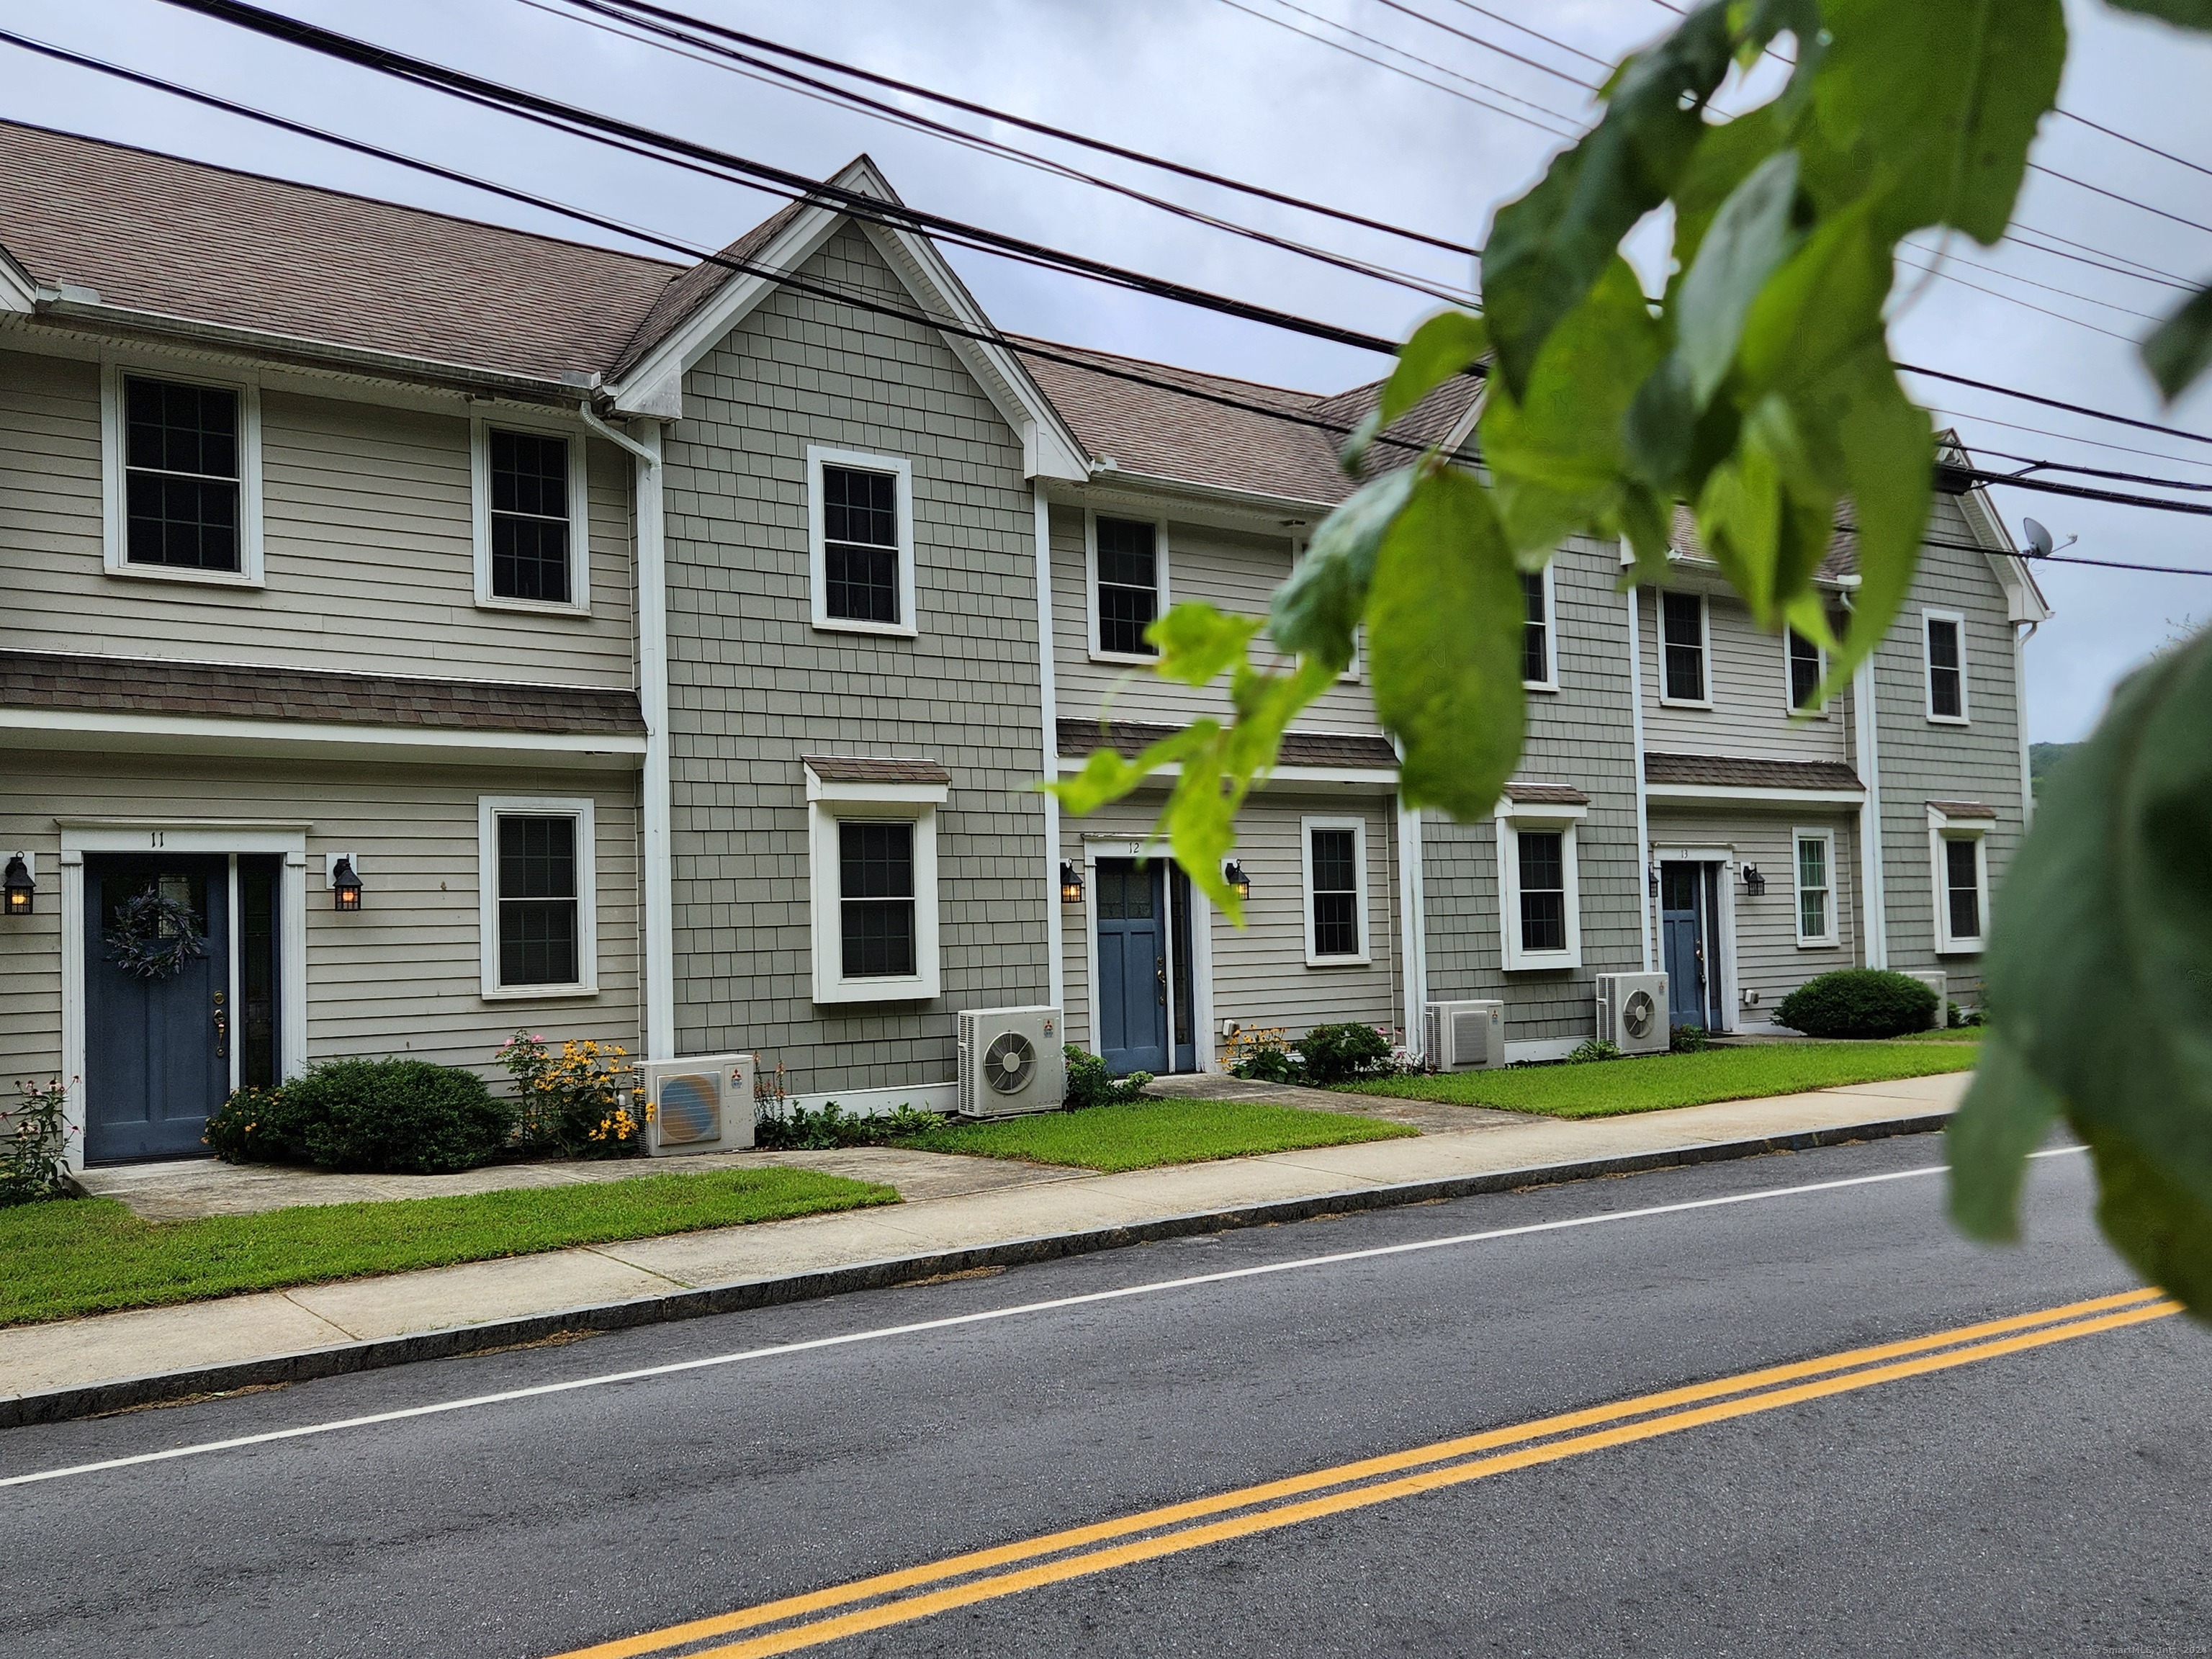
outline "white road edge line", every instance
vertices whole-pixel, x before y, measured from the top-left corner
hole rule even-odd
[[[1565,1230],[1821,1193],[1945,1173],[1948,1165],[1932,1166],[1579,1217],[1322,1255],[1165,1280],[559,1382],[0,1478],[1,1489],[152,1463],[793,1354],[983,1323],[1130,1297],[1290,1272]],[[2086,1150],[2079,1146],[2039,1151],[2034,1158],[2065,1156]]]

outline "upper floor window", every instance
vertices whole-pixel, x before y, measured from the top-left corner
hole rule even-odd
[[[479,419],[471,426],[475,498],[476,584],[478,604],[580,613],[588,611],[587,495],[584,447],[580,434],[552,427],[501,426]]]
[[[1305,839],[1307,905],[1307,959],[1310,965],[1364,963],[1369,960],[1364,822],[1358,818],[1307,817],[1301,823]]]
[[[1963,617],[1956,613],[1929,611],[1923,613],[1928,719],[1964,723],[1968,717]]]
[[[491,497],[492,592],[495,598],[564,605],[570,604],[569,446],[567,438],[493,428],[489,434]]]
[[[810,550],[813,625],[823,629],[912,636],[915,631],[910,464],[906,459],[811,447],[807,450]]]
[[[1826,672],[1825,653],[1819,646],[1793,629],[1786,629],[1786,653],[1790,710],[1794,713],[1817,713],[1819,706],[1814,701]]]
[[[1090,522],[1094,653],[1106,657],[1153,659],[1158,648],[1146,637],[1146,630],[1165,609],[1165,562],[1159,526],[1152,522],[1094,515]]]
[[[1552,578],[1549,566],[1541,571],[1521,573],[1525,617],[1522,641],[1522,681],[1527,688],[1548,690],[1554,688],[1552,615]]]
[[[1662,696],[1664,702],[1709,705],[1705,605],[1701,595],[1668,592],[1661,595]]]
[[[596,989],[593,805],[589,799],[483,798],[480,802],[480,854],[483,901],[483,995],[507,996],[588,993]]]
[[[144,376],[110,364],[103,375],[103,468],[105,489],[105,565],[109,572],[249,585],[260,580],[258,388],[250,383],[219,383]]]

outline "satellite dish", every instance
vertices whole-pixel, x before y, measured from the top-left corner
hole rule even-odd
[[[2049,556],[2054,550],[2053,538],[2046,527],[2033,518],[2024,518],[2023,527],[2030,551],[2039,556]]]

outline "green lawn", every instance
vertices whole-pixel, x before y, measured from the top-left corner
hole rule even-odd
[[[1405,1136],[1419,1133],[1410,1127],[1352,1115],[1299,1109],[1251,1101],[1212,1101],[1176,1098],[1149,1100],[975,1124],[953,1124],[898,1143],[927,1151],[962,1153],[1117,1171]]]
[[[1987,1027],[1976,1027],[1940,1028],[1917,1032],[1891,1040],[1899,1042],[1927,1042],[1979,1043]]]
[[[894,1188],[799,1169],[774,1167],[692,1175],[670,1174],[550,1188],[513,1189],[478,1194],[288,1208],[252,1215],[149,1224],[112,1199],[70,1199],[0,1209],[0,1327],[198,1299],[896,1202]]]
[[[1971,1069],[1978,1052],[1972,1045],[1927,1043],[1776,1043],[1571,1065],[1549,1065],[1377,1080],[1350,1086],[1361,1092],[1498,1108],[1566,1118],[1605,1116]]]

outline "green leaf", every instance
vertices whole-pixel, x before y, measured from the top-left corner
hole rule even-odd
[[[1752,173],[1784,146],[1790,137],[1772,104],[1746,112],[1742,116],[1707,131],[1678,180],[1671,196],[1675,213],[1673,252],[1681,273],[1675,279],[1677,287],[1701,252],[1703,240],[1723,204]]]
[[[1732,367],[1745,319],[1753,299],[1800,240],[1792,228],[1799,162],[1794,151],[1784,150],[1768,158],[1732,192],[1716,216],[1680,289],[1675,308],[1678,349],[1688,372],[1690,390],[1698,408],[1708,402]]]
[[[1903,605],[1917,565],[1932,505],[1934,434],[1929,416],[1907,398],[1885,352],[1869,350],[1856,360],[1850,375],[1838,377],[1838,392],[1844,401],[1837,431],[1844,457],[1856,536],[1857,586],[1849,629],[1830,668],[1839,682],[1880,643]]]
[[[1483,299],[1498,367],[1516,398],[1525,399],[1539,354],[1553,327],[1577,307],[1614,259],[1619,241],[1647,214],[1665,200],[1705,134],[1704,105],[1728,72],[1734,42],[1727,22],[1728,0],[1707,0],[1662,43],[1628,59],[1607,85],[1607,111],[1596,128],[1553,161],[1540,184],[1496,214],[1482,256]]]
[[[1514,550],[1550,550],[1569,533],[1587,527],[1618,534],[1623,488],[1628,468],[1623,422],[1641,385],[1662,358],[1664,341],[1632,268],[1617,256],[1586,297],[1553,331],[1539,356],[1525,401],[1501,385],[1491,387],[1480,427],[1480,451],[1494,477],[1498,512]]]
[[[2169,404],[2176,398],[2212,364],[2212,286],[2208,286],[2186,302],[2182,308],[2160,325],[2142,345],[2141,355]]]
[[[1526,609],[1514,560],[1482,485],[1463,473],[1445,468],[1425,477],[1379,550],[1369,604],[1370,671],[1377,714],[1404,745],[1401,791],[1408,805],[1437,805],[1465,822],[1492,812],[1520,753],[1525,716],[1520,663]]]
[[[1412,492],[1418,473],[1403,468],[1374,479],[1337,506],[1316,530],[1302,560],[1273,597],[1268,628],[1277,648],[1326,662],[1339,674],[1352,661],[1356,629],[1365,605],[1377,548]]]
[[[1460,311],[1444,311],[1426,319],[1400,349],[1396,363],[1378,395],[1377,407],[1359,422],[1343,447],[1342,464],[1347,471],[1356,471],[1373,439],[1404,416],[1439,386],[1476,366],[1489,351],[1487,327],[1480,317]]]
[[[2054,106],[2068,43],[2061,0],[1823,0],[1822,13],[1832,38],[1814,85],[1812,110],[1835,159],[1808,167],[1808,185],[1831,207],[1863,198],[1877,204],[1881,228],[1889,238],[1924,225],[1951,224],[1988,246],[2000,240],[2008,222],[2038,121]]]
[[[1249,643],[1265,624],[1260,619],[1226,615],[1208,603],[1194,601],[1179,604],[1146,629],[1146,637],[1161,651],[1153,672],[1160,677],[1193,686],[1203,686],[1224,672],[1245,660]]]
[[[2212,31],[2212,0],[2110,0],[2115,9],[2148,15],[2185,28]]]
[[[2201,1319],[2212,1312],[2212,1210],[2189,1185],[2176,1178],[2173,1167],[2148,1154],[2142,1146],[2100,1126],[2091,1126],[2083,1135],[2095,1161],[2099,1184],[2098,1221],[2107,1239],[2149,1282],[2167,1290]]]
[[[2011,1242],[2018,1238],[2017,1206],[2028,1158],[2057,1120],[2063,1105],[2026,1066],[2001,1031],[1992,1031],[1983,1042],[1972,1087],[1945,1131],[1951,1173],[1949,1209],[1955,1224],[1967,1235],[1992,1243]]]

